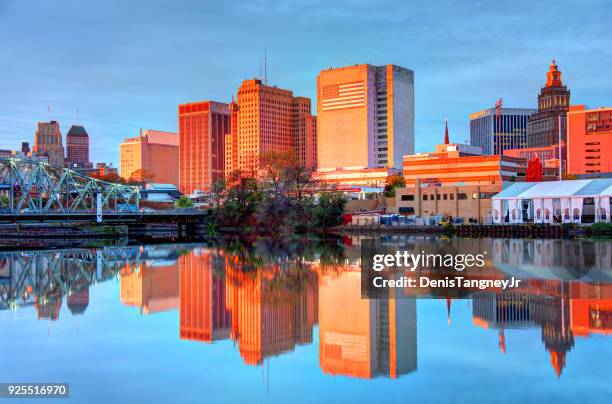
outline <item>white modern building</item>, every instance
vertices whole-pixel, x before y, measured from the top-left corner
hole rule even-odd
[[[513,184],[492,198],[494,223],[583,223],[610,222],[612,191],[612,179],[591,179],[589,180],[577,180],[523,183]]]

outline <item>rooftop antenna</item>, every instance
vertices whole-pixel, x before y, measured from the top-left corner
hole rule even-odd
[[[264,47],[264,84],[267,85],[267,47]]]
[[[259,78],[261,82],[263,80],[262,69],[262,62],[260,58],[259,63]]]

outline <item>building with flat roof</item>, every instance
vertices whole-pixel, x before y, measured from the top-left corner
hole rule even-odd
[[[521,108],[501,108],[501,113],[498,120],[495,108],[490,108],[470,114],[470,145],[481,147],[484,155],[493,155],[502,152],[507,149],[518,149],[527,147],[528,127],[528,118],[537,111],[535,109]]]
[[[381,168],[390,167],[400,169],[403,155],[414,153],[414,71],[394,65],[374,66],[366,64],[322,70],[317,78],[317,148],[318,168],[325,169],[361,166],[369,168]]]
[[[568,172],[572,174],[599,174],[612,172],[612,107],[603,107],[595,109],[589,109],[584,105],[570,106],[568,117],[568,132],[567,136],[568,160]]]
[[[570,90],[562,84],[561,73],[557,67],[555,60],[553,60],[547,73],[547,80],[545,85],[541,90],[538,96],[538,108],[536,113],[529,117],[528,126],[528,136],[527,147],[546,147],[566,141],[566,118],[570,103]]]
[[[403,156],[403,176],[407,186],[416,184],[418,181],[435,185],[474,185],[497,184],[507,181],[521,180],[525,172],[523,159],[506,156],[492,155],[482,155],[481,147],[470,145],[451,143],[448,134],[448,126],[445,130],[444,143],[437,145],[435,151]]]
[[[292,152],[296,157],[299,163],[309,168],[315,168],[316,162],[316,122],[315,117],[311,115],[311,104],[310,99],[303,97],[294,97],[292,91],[265,84],[259,79],[244,80],[239,89],[237,96],[236,120],[237,129],[232,128],[228,139],[229,147],[226,147],[225,166],[228,173],[236,170],[257,175],[259,167],[261,156],[268,152]]]
[[[130,138],[125,139],[120,145],[120,176],[127,180],[131,179],[137,181],[151,181],[159,183],[166,183],[178,185],[179,181],[179,154],[178,137],[176,133],[153,130],[141,130],[138,137]]]
[[[460,218],[466,222],[490,223],[492,219],[491,198],[502,189],[502,184],[470,185],[453,185],[431,186],[417,182],[415,185],[402,188],[395,188],[395,205],[391,213],[397,213],[422,217],[441,215],[453,218]]]
[[[190,194],[196,190],[209,191],[214,183],[224,178],[225,168],[225,137],[230,131],[230,108],[228,104],[214,101],[204,101],[178,105],[179,133],[179,181],[181,193]]]
[[[48,157],[49,164],[64,167],[64,161],[65,157],[60,125],[58,121],[53,120],[49,122],[38,122],[34,140],[34,145],[32,149],[32,153],[37,156],[41,156]]]
[[[335,169],[325,169],[319,170],[315,173],[314,177],[318,180],[328,185],[334,186],[339,189],[356,186],[365,187],[381,188],[385,186],[389,176],[400,174],[402,172],[394,168],[378,168],[356,167],[346,167]]]

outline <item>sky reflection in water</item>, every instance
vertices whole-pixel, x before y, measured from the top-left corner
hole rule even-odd
[[[612,243],[608,241],[498,240],[451,240],[453,248],[463,251],[489,251],[488,270],[507,276],[519,276],[529,281],[522,289],[509,292],[475,291],[463,299],[405,299],[366,300],[361,298],[359,263],[361,238],[356,237],[319,242],[274,243],[263,239],[250,245],[236,243],[138,246],[46,251],[0,252],[0,329],[1,357],[0,382],[70,382],[72,401],[157,402],[267,401],[272,402],[362,402],[386,398],[392,401],[534,401],[604,401],[612,392]],[[428,239],[383,238],[379,242],[403,247],[415,243],[437,243]]]

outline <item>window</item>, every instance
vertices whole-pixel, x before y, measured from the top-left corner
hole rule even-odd
[[[427,194],[423,194],[423,200],[426,201],[428,200],[428,195]]]
[[[440,194],[436,194],[436,200],[440,200],[441,195]]]
[[[401,195],[401,200],[404,201],[413,201],[414,199],[414,195],[410,194],[411,195]]]
[[[399,207],[399,213],[414,214],[414,208],[412,207]]]
[[[472,199],[478,199],[478,193],[472,193]]]
[[[447,200],[448,199],[448,195],[445,193],[442,198],[443,200]]]
[[[454,200],[454,195],[452,192],[450,195],[449,193],[449,198],[450,200]]]
[[[468,195],[465,193],[458,193],[457,195],[457,199],[460,200],[466,200],[468,199]]]

